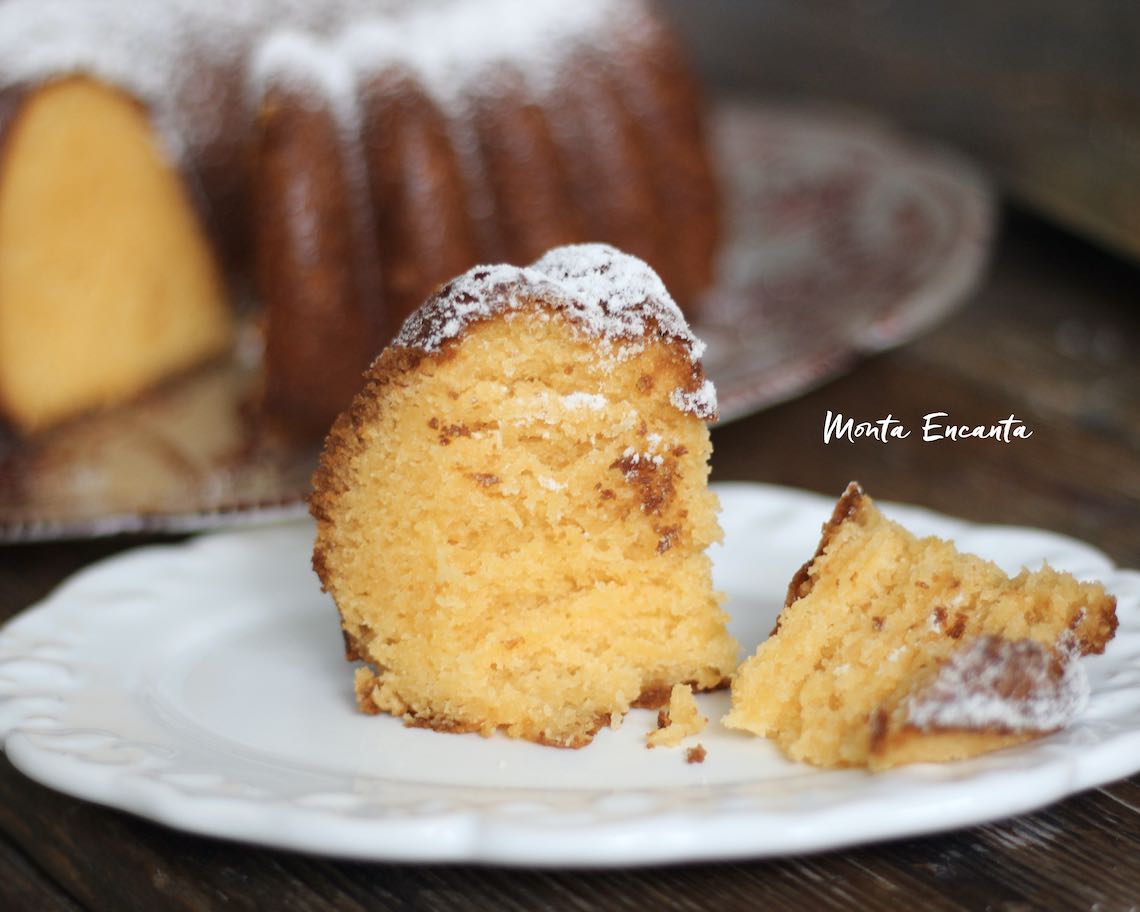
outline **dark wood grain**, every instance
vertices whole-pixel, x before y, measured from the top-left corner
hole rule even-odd
[[[919,342],[863,362],[847,375],[798,400],[714,431],[714,477],[799,485],[836,496],[853,476],[878,497],[921,504],[976,520],[1041,526],[1077,536],[1102,548],[1123,564],[1140,567],[1140,277],[1135,269],[1024,216],[1013,215],[1002,235],[990,281],[963,310]],[[712,908],[922,910],[1130,909],[1140,902],[1140,776],[1074,797],[1045,810],[988,826],[800,858],[627,870],[554,871],[462,866],[407,866],[340,862],[191,836],[64,796],[31,782],[0,758],[0,909],[214,910],[349,910],[708,909]],[[1004,445],[987,442],[936,444],[916,440],[822,444],[822,418],[828,409],[876,419],[890,412],[913,424],[927,411],[946,410],[972,425],[1015,413],[1035,429],[1033,438]],[[141,541],[127,539],[0,549],[0,618],[17,613],[79,567]]]
[[[0,908],[10,910],[41,910],[45,912],[78,912],[82,907],[76,904],[50,876],[36,868],[20,850],[5,840],[0,840]]]

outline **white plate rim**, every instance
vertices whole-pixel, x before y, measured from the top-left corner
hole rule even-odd
[[[13,765],[35,780],[60,791],[194,833],[331,856],[374,861],[465,862],[572,867],[625,865],[783,856],[941,831],[1022,813],[1140,770],[1140,699],[1133,699],[1119,719],[1103,718],[1075,741],[1058,736],[1004,752],[996,766],[985,758],[962,765],[911,768],[874,776],[852,771],[833,774],[803,770],[803,776],[845,776],[853,782],[841,800],[804,810],[771,809],[742,789],[696,783],[663,797],[652,790],[574,794],[569,814],[541,790],[515,788],[505,800],[493,787],[480,799],[477,789],[447,786],[437,789],[437,800],[411,812],[383,804],[308,803],[229,791],[234,784],[177,786],[145,774],[159,760],[144,751],[137,759],[113,763],[45,746],[39,736],[52,730],[52,715],[67,708],[68,686],[50,687],[44,670],[66,658],[56,653],[29,659],[26,645],[59,616],[72,620],[78,604],[96,628],[108,606],[88,603],[108,579],[159,563],[193,568],[234,547],[258,547],[297,525],[210,534],[184,543],[141,548],[91,566],[0,630],[0,738]],[[1071,561],[1101,578],[1118,597],[1122,628],[1104,660],[1126,667],[1140,652],[1140,572],[1118,569],[1098,550],[1068,537],[1040,530],[972,524],[915,507],[887,505],[887,509],[919,531],[1021,538],[1061,565]],[[820,495],[767,485],[730,483],[715,485],[728,512],[756,509],[825,518],[833,501]],[[1131,699],[1140,691],[1140,676],[1134,675],[1116,689]],[[80,742],[100,736],[80,730],[69,735]],[[138,745],[115,745],[126,756]],[[475,737],[430,734],[434,738]]]

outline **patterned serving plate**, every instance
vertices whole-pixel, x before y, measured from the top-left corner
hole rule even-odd
[[[723,106],[716,111],[713,134],[724,185],[728,227],[718,286],[708,294],[696,332],[710,344],[704,365],[718,387],[722,421],[731,421],[805,391],[851,366],[860,356],[911,340],[962,302],[981,275],[991,239],[994,205],[987,186],[971,168],[943,151],[922,147],[873,123],[838,115],[750,106]],[[231,358],[154,392],[129,407],[75,421],[31,441],[0,441],[0,542],[31,541],[141,531],[190,531],[301,514],[316,449],[289,445],[264,433],[250,404],[258,375],[256,343]]]

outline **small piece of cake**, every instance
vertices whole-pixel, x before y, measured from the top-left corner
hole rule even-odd
[[[658,728],[646,734],[647,747],[652,748],[664,746],[673,747],[678,745],[684,738],[698,733],[704,729],[708,721],[707,717],[701,715],[690,686],[686,684],[676,684],[672,687],[668,706],[658,713]]]
[[[412,316],[366,374],[366,386],[331,430],[314,481],[311,509],[318,526],[313,565],[340,612],[349,656],[366,662],[356,681],[359,707],[443,731],[494,731],[547,744],[579,747],[634,706],[660,706],[679,682],[701,691],[724,686],[736,663],[737,646],[727,631],[705,548],[720,538],[716,497],[707,487],[710,442],[706,422],[716,415],[715,394],[699,363],[702,349],[656,274],[641,261],[600,244],[556,248],[529,268],[478,266],[446,285]]]
[[[816,555],[792,579],[784,608],[770,637],[739,669],[732,685],[732,707],[724,724],[773,738],[790,758],[822,766],[867,766],[877,770],[908,762],[956,760],[1029,740],[1065,726],[1083,706],[1089,685],[1077,656],[1102,652],[1116,630],[1115,601],[1098,583],[1085,583],[1047,567],[1010,578],[991,562],[957,551],[951,543],[932,537],[919,539],[881,513],[856,483],[850,484],[825,526]]]

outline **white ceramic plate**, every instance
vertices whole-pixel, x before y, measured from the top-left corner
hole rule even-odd
[[[703,764],[686,765],[682,749],[646,750],[643,739],[656,714],[635,709],[619,731],[603,730],[588,748],[570,752],[508,740],[404,728],[395,718],[357,715],[334,609],[308,568],[312,529],[305,523],[215,534],[181,545],[139,549],[88,569],[0,631],[0,733],[11,761],[32,778],[66,792],[194,832],[325,854],[375,860],[464,861],[559,865],[610,865],[789,854],[947,829],[1022,812],[1140,769],[1140,573],[1119,570],[1088,545],[1039,530],[974,526],[913,508],[887,508],[917,532],[949,536],[1011,570],[1043,562],[1103,581],[1119,600],[1120,630],[1104,656],[1085,659],[1094,695],[1077,723],[1051,738],[968,762],[910,767],[877,776],[857,771],[823,772],[785,761],[769,743],[712,725],[698,738],[709,754]],[[813,549],[832,502],[815,495],[765,485],[720,486],[726,542],[715,554],[717,582],[728,594],[735,633],[750,652],[771,627],[792,572]],[[726,694],[701,696],[702,709],[715,721],[727,708]]]

